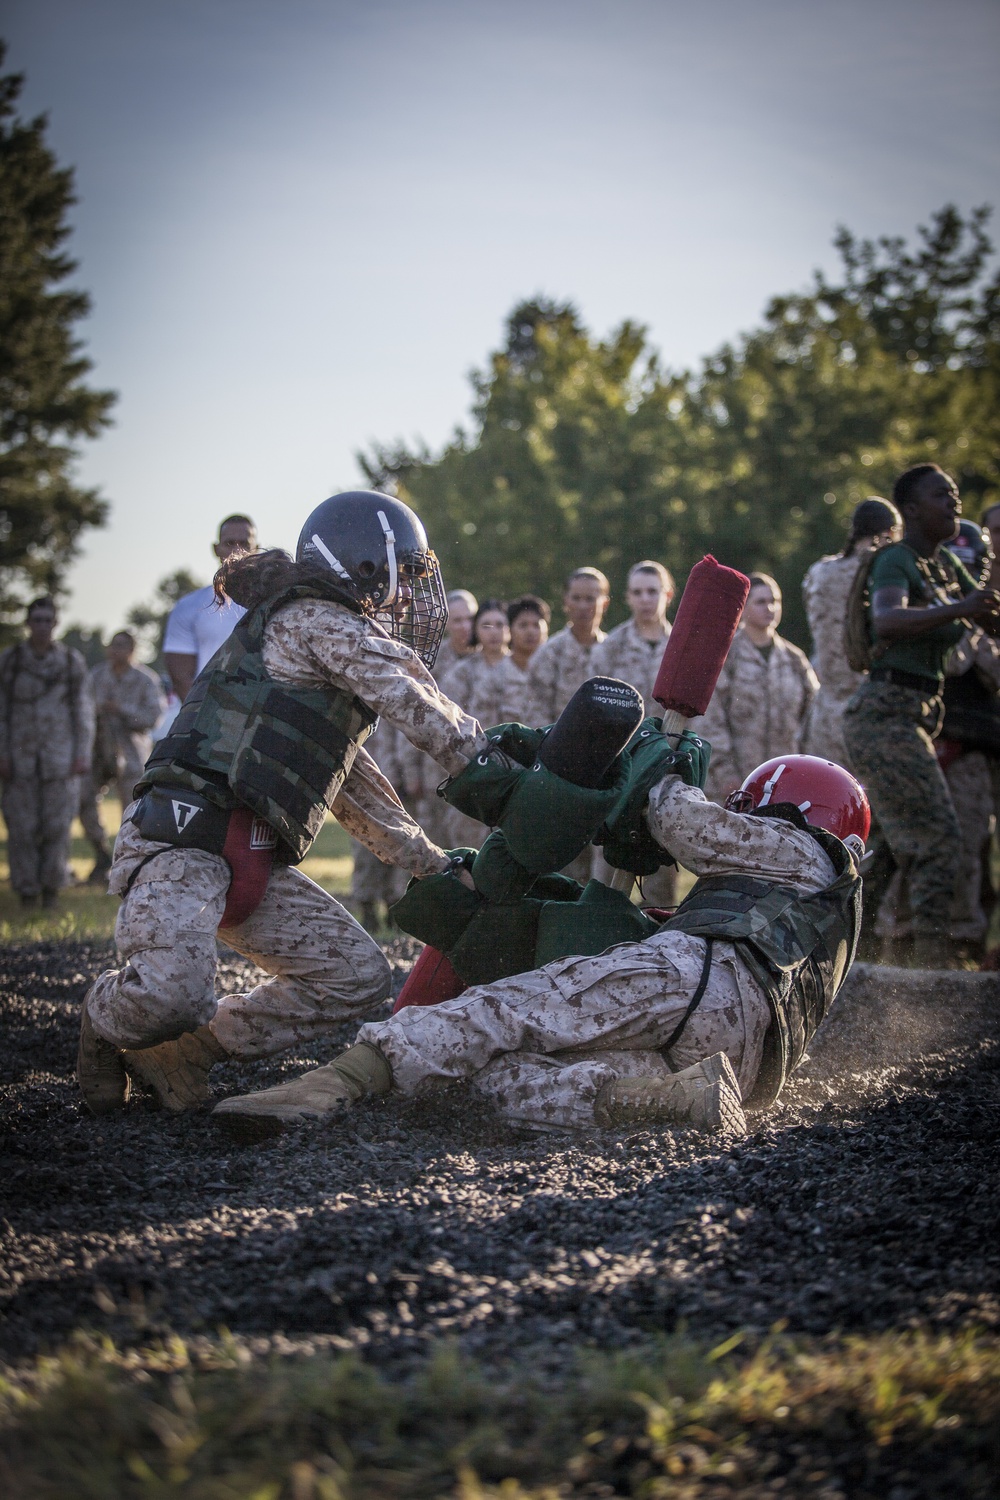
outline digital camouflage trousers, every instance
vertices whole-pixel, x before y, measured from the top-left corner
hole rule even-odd
[[[907,882],[915,931],[931,935],[951,935],[951,914],[962,863],[962,835],[947,782],[938,764],[934,745],[943,717],[942,699],[888,683],[868,681],[850,699],[843,718],[844,737],[853,770],[865,786],[882,834]]]

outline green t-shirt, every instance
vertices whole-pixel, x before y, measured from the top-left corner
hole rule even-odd
[[[871,601],[880,588],[896,588],[904,591],[910,607],[950,602],[971,593],[978,586],[961,563],[949,553],[943,556],[941,547],[933,557],[922,558],[904,541],[881,548],[872,563],[868,580],[868,597]],[[952,621],[911,639],[895,641],[879,655],[873,665],[890,667],[929,678],[943,678],[945,662],[951,651],[964,635],[965,627],[961,621]],[[869,615],[870,638],[876,643],[872,621]]]

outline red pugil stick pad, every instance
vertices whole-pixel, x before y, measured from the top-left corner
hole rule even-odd
[[[465,990],[466,985],[453,968],[446,956],[428,944],[423,950],[406,980],[393,1008],[393,1014],[410,1005],[425,1006],[434,1005],[456,997]]]
[[[750,579],[742,573],[724,566],[708,555],[695,565],[689,576],[663,656],[652,695],[666,711],[676,711],[685,718],[693,718],[705,712],[735,634],[750,588]]]

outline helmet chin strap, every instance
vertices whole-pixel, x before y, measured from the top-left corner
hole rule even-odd
[[[389,573],[389,588],[383,607],[391,605],[395,602],[398,585],[398,574],[396,558],[394,534],[384,511],[378,510],[377,515],[385,536],[387,558]]]
[[[761,807],[768,805],[774,792],[776,785],[786,768],[785,764],[780,764],[765,784],[761,798],[756,806]]]
[[[339,560],[324,543],[319,534],[313,534],[311,540],[332,569],[343,579],[351,582],[350,575]]]

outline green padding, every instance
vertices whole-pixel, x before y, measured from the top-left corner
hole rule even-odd
[[[647,916],[622,893],[591,880],[577,902],[548,901],[543,905],[538,921],[534,968],[562,958],[595,955],[621,943],[642,941],[655,933],[660,925]]]
[[[540,745],[547,731],[530,729],[520,724],[504,724],[488,731],[490,749],[469,762],[463,771],[449,781],[442,790],[443,799],[463,813],[490,826],[498,824],[505,806],[527,767],[533,765]]]
[[[584,888],[580,883],[568,877],[557,874],[538,876],[530,890],[531,897],[544,901],[576,901],[580,899]]]
[[[403,896],[390,909],[390,914],[401,930],[445,953],[460,939],[470,920],[484,904],[481,896],[466,887],[455,874],[450,872],[412,880]],[[464,849],[451,852],[462,854],[465,867],[470,870],[477,851]]]
[[[513,857],[526,869],[541,874],[557,871],[571,861],[588,845],[623,793],[629,778],[629,756],[624,753],[614,762],[606,788],[581,788],[561,778],[537,761],[521,778],[499,819]]]
[[[525,898],[519,901],[501,904],[484,904],[467,925],[463,934],[447,952],[447,956],[458,974],[470,985],[490,982],[530,970],[534,967],[538,922],[543,903],[537,899]]]
[[[518,900],[525,895],[536,880],[535,874],[525,869],[513,858],[503,832],[496,831],[489,835],[476,857],[472,870],[472,876],[478,891],[487,899],[494,902],[509,902]]]
[[[672,856],[658,844],[649,831],[645,817],[650,792],[668,773],[678,774],[689,785],[704,788],[711,752],[711,745],[688,731],[681,734],[676,750],[666,735],[660,733],[660,720],[646,719],[628,746],[631,763],[629,780],[621,798],[594,841],[603,844],[603,854],[609,864],[641,877],[653,873],[662,866],[674,863]]]

